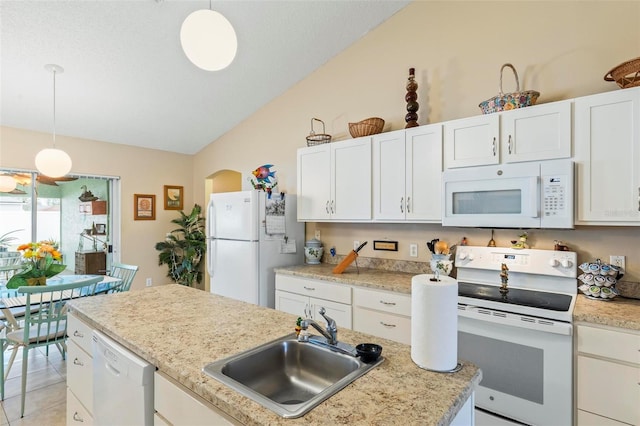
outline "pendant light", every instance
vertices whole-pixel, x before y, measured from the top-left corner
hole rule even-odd
[[[209,1],[209,9],[204,9],[193,12],[184,20],[180,33],[181,45],[188,59],[196,66],[207,71],[216,71],[226,68],[234,60],[237,50],[237,39],[235,31],[230,22],[221,13],[211,10],[211,0]]]
[[[14,180],[11,176],[5,175],[0,175],[0,192],[10,192],[17,188],[17,183],[15,179]]]
[[[55,147],[56,137],[56,74],[64,72],[63,68],[54,64],[46,64],[45,69],[53,74],[53,148],[42,149],[36,156],[35,161],[36,167],[41,174],[52,178],[61,177],[69,173],[72,165],[72,161],[69,155],[65,152]]]

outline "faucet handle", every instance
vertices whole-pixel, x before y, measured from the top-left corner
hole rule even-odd
[[[320,307],[319,313],[325,320],[327,324],[327,329],[332,331],[336,331],[337,329],[336,321],[326,315],[326,311],[324,307]]]

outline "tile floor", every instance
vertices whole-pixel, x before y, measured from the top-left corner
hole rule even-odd
[[[0,425],[59,426],[64,426],[66,422],[66,362],[56,348],[52,346],[49,352],[49,356],[45,356],[45,347],[29,350],[27,390],[24,417],[20,419],[20,398],[22,358],[22,352],[19,352],[5,384],[5,399],[1,402]],[[8,360],[11,352],[9,349],[5,354],[5,364]]]

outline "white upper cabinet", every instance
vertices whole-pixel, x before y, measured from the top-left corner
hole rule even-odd
[[[364,137],[355,139],[318,145],[297,150],[297,168],[298,220],[306,220],[321,221],[329,220],[366,221],[371,220],[371,178],[371,137]]]
[[[438,124],[423,126],[376,135],[373,138],[373,189],[374,221],[398,221],[439,222],[441,218],[441,198],[440,193],[442,165],[442,126]]]
[[[483,115],[444,123],[445,133],[445,168],[476,166],[503,163],[546,160],[571,157],[571,101],[561,101],[487,115]]]
[[[577,202],[576,224],[615,225],[640,225],[640,88],[629,88],[575,99],[575,151]]]

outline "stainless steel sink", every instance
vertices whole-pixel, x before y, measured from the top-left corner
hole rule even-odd
[[[322,402],[336,393],[371,369],[383,362],[383,356],[371,364],[365,364],[358,358],[307,342],[298,342],[294,333],[238,354],[206,365],[203,370],[208,375],[285,418],[295,418],[303,415]]]

